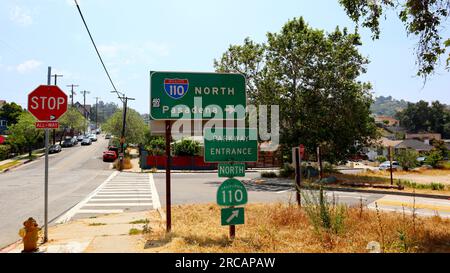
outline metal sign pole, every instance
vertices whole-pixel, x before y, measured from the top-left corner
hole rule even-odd
[[[166,120],[165,123],[165,127],[166,149],[166,154],[167,158],[166,165],[166,232],[171,232],[171,153],[170,149],[171,133],[171,124],[170,120]]]
[[[48,158],[49,130],[47,127],[45,130],[45,173],[44,194],[44,223],[45,227],[44,232],[44,237],[43,241],[45,244],[48,240]],[[51,67],[48,67],[48,76],[47,85],[51,85]]]
[[[299,152],[300,154],[300,149],[298,148],[296,148],[294,149],[295,153],[295,170],[296,174],[295,178],[296,182],[296,199],[299,206],[301,205],[301,202],[300,197],[301,199],[300,192],[301,174],[300,165],[300,157]]]

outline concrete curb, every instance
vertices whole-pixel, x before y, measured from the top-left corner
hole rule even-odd
[[[6,172],[7,172],[21,166],[34,161],[35,160],[28,159],[15,165],[5,169],[1,171],[0,170],[0,174]],[[38,155],[36,159],[45,156],[45,152],[44,154]]]

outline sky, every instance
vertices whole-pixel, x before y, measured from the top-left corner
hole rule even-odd
[[[289,19],[303,16],[310,26],[330,32],[337,26],[346,27],[353,31],[355,25],[347,16],[337,0],[190,0],[132,0],[128,1],[110,0],[78,0],[81,9],[117,89],[135,100],[128,105],[142,113],[149,113],[149,71],[189,71],[214,72],[213,61],[221,56],[231,44],[241,44],[247,36],[257,42],[265,42],[267,32],[278,32]],[[47,67],[51,65],[53,73],[62,74],[63,78],[58,78],[58,84],[68,95],[70,90],[66,85],[77,84],[75,101],[83,101],[80,91],[91,91],[86,96],[87,104],[95,103],[95,96],[106,102],[120,102],[115,95],[109,92],[113,89],[100,63],[79,15],[73,0],[1,0],[0,5],[0,99],[18,103],[26,108],[27,95],[38,86],[47,82]],[[415,102],[422,99],[428,101],[438,100],[450,105],[450,73],[441,66],[425,85],[423,79],[415,76],[416,71],[414,49],[418,39],[406,35],[405,28],[394,12],[389,12],[386,20],[381,23],[381,40],[372,41],[370,30],[362,30],[363,45],[359,51],[372,62],[367,66],[368,72],[359,80],[372,82],[374,95],[383,95]],[[450,36],[448,27],[444,35]]]

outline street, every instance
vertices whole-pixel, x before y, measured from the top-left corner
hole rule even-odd
[[[111,164],[102,162],[102,153],[106,148],[108,142],[103,136],[99,136],[98,141],[89,146],[83,146],[79,144],[70,148],[65,148],[59,153],[49,155],[49,221],[53,220],[78,203],[103,182],[114,171],[109,168]],[[30,217],[36,218],[38,224],[42,227],[44,216],[44,156],[32,162],[0,175],[0,235],[0,248],[19,240],[18,232],[24,221]]]

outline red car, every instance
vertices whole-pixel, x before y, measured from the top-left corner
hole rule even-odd
[[[103,154],[103,161],[106,162],[114,162],[117,158],[117,153],[115,151],[107,150],[109,151],[104,151]]]

